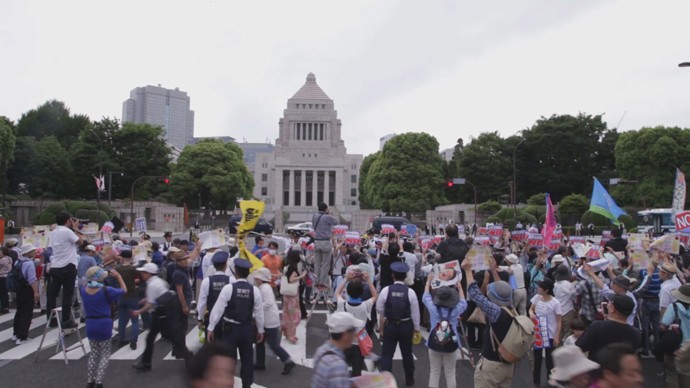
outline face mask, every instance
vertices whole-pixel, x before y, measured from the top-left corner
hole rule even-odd
[[[269,249],[269,254],[271,255],[275,255],[277,254],[277,250],[273,249],[271,249],[270,251]]]

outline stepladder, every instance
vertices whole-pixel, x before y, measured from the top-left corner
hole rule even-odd
[[[312,317],[317,304],[322,299],[329,310],[329,314],[331,312],[329,306],[328,287],[319,287],[314,298],[310,311],[307,317],[307,324]]]
[[[46,336],[50,330],[50,323],[54,318],[57,323],[58,335],[56,345],[55,354],[62,352],[66,366],[68,363],[67,353],[81,348],[85,356],[87,352],[78,328],[67,329],[63,329],[61,319],[62,306],[52,310],[46,323],[40,343],[35,355],[34,362],[37,362],[40,353],[46,340]],[[65,342],[65,338],[73,333],[77,333],[78,342],[73,346],[67,349]],[[71,314],[72,322],[77,322],[75,319],[74,311],[70,310]],[[46,347],[52,346],[47,344],[46,343]]]

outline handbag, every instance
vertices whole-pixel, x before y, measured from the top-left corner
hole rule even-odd
[[[284,296],[297,296],[298,294],[299,282],[295,282],[293,283],[289,282],[288,276],[282,275],[280,283],[280,294]]]
[[[362,328],[357,334],[358,344],[360,351],[361,355],[365,357],[371,353],[373,349],[373,342],[371,338],[367,333],[366,328]]]
[[[486,317],[484,312],[478,307],[476,307],[474,311],[472,313],[467,320],[467,322],[476,324],[480,324],[485,325],[486,323]]]

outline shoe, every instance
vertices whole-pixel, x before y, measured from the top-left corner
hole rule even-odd
[[[263,371],[267,368],[264,366],[260,366],[255,364],[253,367],[254,370],[261,371]]]
[[[19,338],[15,335],[14,334],[11,338],[11,341],[17,341],[18,339]]]
[[[22,345],[27,343],[31,341],[31,339],[29,338],[27,338],[23,340],[19,339],[18,338],[15,342],[16,345]]]
[[[78,320],[82,323],[82,324],[86,322],[86,318],[82,317]]]
[[[186,351],[180,352],[182,353],[174,351],[172,352],[172,356],[176,359],[188,359],[193,357],[194,355],[193,353],[188,350],[184,350]]]
[[[137,343],[136,341],[132,341],[131,343],[130,341],[129,347],[130,345],[130,349],[135,350],[137,349]]]
[[[283,371],[281,373],[282,375],[286,375],[290,374],[291,370],[297,365],[294,362],[290,361],[284,365]]]
[[[76,329],[78,326],[75,322],[70,320],[69,322],[63,322],[62,325],[62,329]]]
[[[145,371],[150,371],[151,369],[151,364],[145,363],[141,361],[138,362],[132,365],[133,368],[138,370]]]
[[[86,386],[88,388],[95,388],[96,385],[95,382],[88,382]]]
[[[406,386],[414,386],[415,382],[415,381],[414,377],[406,377]]]

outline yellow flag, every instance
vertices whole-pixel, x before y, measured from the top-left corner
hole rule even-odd
[[[262,261],[252,254],[250,250],[246,248],[245,240],[247,236],[254,228],[260,217],[263,213],[265,206],[263,202],[255,200],[247,200],[245,201],[240,201],[240,207],[242,211],[242,219],[237,228],[237,237],[239,252],[239,257],[248,260],[252,263],[252,267],[249,272],[252,272],[264,266]]]

